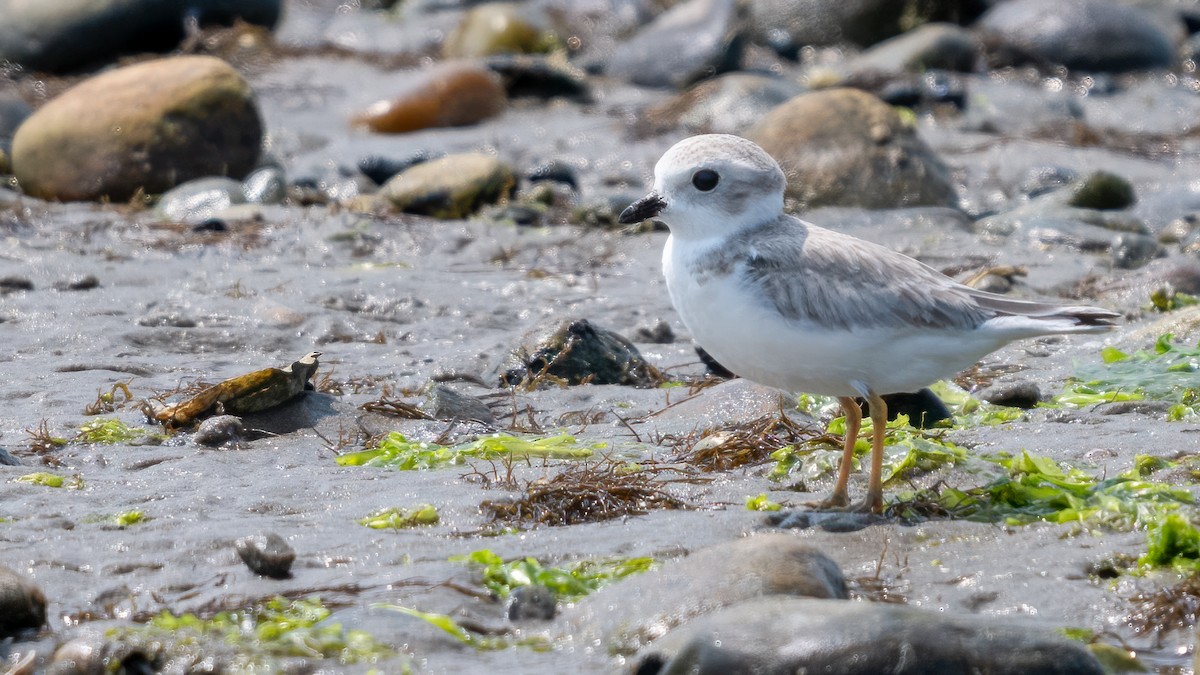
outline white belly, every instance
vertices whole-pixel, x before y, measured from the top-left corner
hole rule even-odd
[[[681,250],[673,258],[671,237],[664,252],[664,273],[673,303],[696,342],[728,369],[750,380],[790,392],[803,392],[834,396],[855,396],[861,393],[854,384],[859,382],[879,394],[911,392],[960,372],[1007,341],[986,331],[968,330],[943,331],[914,327],[832,330],[810,323],[788,320],[748,294],[747,289],[736,282],[734,275],[711,278],[700,284],[680,266]]]

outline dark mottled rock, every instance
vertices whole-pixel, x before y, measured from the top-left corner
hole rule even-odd
[[[521,349],[511,355],[501,374],[501,385],[509,386],[537,378],[540,373],[563,380],[570,384],[617,384],[646,387],[652,384],[651,370],[635,346],[626,338],[614,332],[594,325],[586,319],[565,321],[539,341],[532,351]]]
[[[890,105],[924,109],[937,104],[948,104],[959,110],[966,108],[967,90],[962,78],[945,71],[929,71],[919,76],[901,79],[890,82],[878,91],[879,98]]]
[[[669,9],[617,48],[605,66],[605,73],[643,86],[678,89],[705,78],[735,68],[740,58],[742,43],[736,0],[687,0]]]
[[[768,515],[766,520],[768,524],[781,529],[804,529],[815,528],[830,532],[842,533],[858,531],[870,526],[889,522],[888,518],[877,514],[848,512],[794,510],[792,511],[779,511]]]
[[[901,33],[900,21],[906,4],[892,0],[759,0],[749,4],[749,24],[751,38],[757,43],[769,45],[783,55],[794,58],[801,47],[808,45],[822,46],[847,42],[867,46]]]
[[[1119,72],[1170,67],[1174,59],[1174,48],[1168,35],[1140,9],[1111,0],[1060,0],[1050,3],[1039,0],[1012,0],[998,4],[978,20],[979,29],[1006,44],[1014,61],[1031,61],[1044,64],[1057,64],[1084,71]]]
[[[242,182],[230,178],[218,177],[208,177],[188,181],[169,190],[162,195],[155,210],[160,217],[170,221],[189,224],[198,224],[215,217],[219,213],[236,204],[246,203]]]
[[[72,276],[64,281],[56,282],[53,286],[55,290],[64,291],[82,291],[93,290],[99,287],[100,283],[98,279],[95,275],[88,274]]]
[[[0,566],[0,638],[9,637],[23,630],[41,628],[46,622],[46,600],[41,590],[31,581],[24,576],[6,567]]]
[[[1142,233],[1120,233],[1113,238],[1111,246],[1113,265],[1120,269],[1135,269],[1142,266],[1162,253],[1162,249],[1157,240],[1154,236]]]
[[[193,436],[193,440],[200,445],[215,447],[236,444],[242,439],[245,429],[243,422],[239,417],[231,415],[216,415],[201,422]]]
[[[585,73],[559,56],[519,55],[500,55],[489,57],[483,63],[500,76],[509,99],[527,97],[544,99],[557,98],[568,98],[586,102],[591,99],[591,89]]]
[[[1116,210],[1125,209],[1135,204],[1137,200],[1132,184],[1125,178],[1106,171],[1097,171],[1088,175],[1076,184],[1067,203],[1069,206],[1102,210]]]
[[[972,394],[979,399],[996,405],[1026,409],[1033,409],[1041,400],[1042,396],[1041,391],[1037,383],[1031,380],[1016,380],[1004,382],[997,382]]]
[[[848,598],[845,579],[837,565],[822,552],[787,534],[765,534],[741,539],[697,551],[682,559],[670,562],[657,569],[610,586],[579,601],[562,615],[563,619],[584,633],[575,637],[594,638],[587,633],[597,630],[610,653],[631,653],[678,625],[715,610],[763,596],[776,595],[839,599]]]
[[[839,88],[802,94],[777,107],[744,134],[778,160],[788,177],[787,197],[807,208],[819,206],[856,206],[866,208],[893,208],[924,205],[956,205],[957,195],[946,165],[917,135],[915,127],[890,106],[875,96],[857,89]]]
[[[271,533],[243,537],[237,540],[236,549],[239,556],[249,569],[262,576],[278,579],[290,578],[290,570],[295,558],[295,551],[282,536]]]
[[[490,425],[494,423],[494,418],[488,406],[480,399],[460,392],[445,384],[436,384],[428,391],[425,408],[435,418],[445,420],[471,420]]]
[[[530,169],[524,176],[529,182],[550,181],[561,183],[569,186],[573,189],[578,189],[578,179],[576,169],[566,162],[558,159],[552,159]]]
[[[761,675],[793,675],[797,673],[824,673],[834,675],[870,675],[893,672],[920,675],[951,673],[988,673],[992,675],[1101,675],[1104,670],[1084,646],[1031,622],[1024,624],[999,617],[950,614],[894,604],[771,597],[748,601],[691,621],[665,635],[639,654],[633,671],[640,675],[675,674],[712,675],[737,672]]]
[[[497,158],[487,154],[468,153],[451,155],[413,166],[388,181],[380,190],[380,196],[399,211],[447,219],[467,217],[484,205],[507,199],[515,187],[515,177],[512,170]]]
[[[759,120],[774,108],[804,91],[804,87],[794,82],[775,76],[751,73],[728,73],[699,83],[682,93],[646,109],[638,120],[638,132],[644,134],[652,134],[682,128],[692,133],[725,133],[738,134]]]
[[[555,617],[557,610],[557,605],[555,594],[545,586],[537,585],[526,585],[514,589],[509,595],[507,607],[507,616],[511,621],[549,620]]]
[[[254,167],[260,153],[262,125],[250,87],[237,71],[220,59],[207,56],[181,56],[140,63],[112,70],[85,80],[42,106],[19,128],[13,141],[12,165],[23,191],[40,198],[67,201],[107,199],[124,202],[139,192],[158,194],[193,178],[227,175],[240,179]]]
[[[21,461],[10,453],[8,449],[0,445],[0,465],[7,466],[18,466],[23,465]]]
[[[917,392],[889,394],[882,397],[888,406],[888,418],[890,422],[900,415],[906,415],[913,426],[920,428],[930,428],[942,421],[951,419],[952,415],[950,411],[936,394],[928,388],[923,388]],[[861,404],[866,417],[870,414],[864,400]]]
[[[358,170],[368,178],[378,185],[383,185],[392,177],[418,164],[434,159],[444,155],[434,155],[426,151],[420,151],[406,157],[400,158],[393,158],[380,155],[373,155],[360,159],[357,164]]]
[[[0,277],[0,295],[6,294],[19,291],[30,291],[34,289],[34,283],[29,279],[24,277],[12,276]]]
[[[0,61],[9,60],[31,69],[61,72],[112,59],[118,55],[172,50],[184,37],[187,24],[192,20],[201,26],[215,24],[230,25],[235,19],[272,28],[278,20],[283,6],[280,0],[93,0],[84,3],[74,0],[39,0],[31,2],[9,1],[3,5],[4,20],[0,24]]]
[[[651,327],[640,327],[636,329],[634,336],[637,341],[656,344],[670,344],[674,342],[676,338],[674,332],[669,323],[661,319]]]

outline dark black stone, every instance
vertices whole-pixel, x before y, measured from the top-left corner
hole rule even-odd
[[[538,585],[519,586],[511,592],[508,599],[507,614],[508,618],[513,621],[536,620],[549,620],[555,617],[557,610],[557,605],[554,593],[544,586]]]
[[[295,552],[285,539],[274,533],[268,533],[264,535],[251,535],[237,540],[236,547],[239,556],[250,569],[259,575],[277,579],[284,579],[290,577],[290,568],[295,558]]]

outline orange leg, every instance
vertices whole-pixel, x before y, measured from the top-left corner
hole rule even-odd
[[[872,391],[868,391],[867,398],[873,429],[871,467],[867,497],[865,501],[854,505],[851,510],[879,514],[883,509],[882,466],[884,451],[884,443],[887,425],[887,404],[879,395]]]
[[[816,508],[847,508],[850,504],[848,488],[849,476],[853,466],[854,450],[861,425],[861,410],[854,398],[848,397],[839,397],[838,400],[842,407],[845,416],[846,424],[843,453],[836,484],[832,495],[829,499],[809,504]]]

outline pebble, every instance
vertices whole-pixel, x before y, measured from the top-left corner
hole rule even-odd
[[[650,368],[636,347],[625,337],[615,332],[595,325],[586,319],[564,321],[541,338],[532,350],[522,347],[510,354],[501,369],[500,382],[502,386],[513,386],[536,378],[544,370],[551,380],[558,378],[572,385],[589,384],[614,384],[644,387],[651,386],[653,381]]]
[[[462,393],[447,385],[439,383],[430,388],[426,398],[425,410],[435,418],[442,420],[474,420],[491,426],[495,421],[492,412],[483,401],[475,397]]]
[[[251,172],[242,183],[242,191],[246,202],[257,204],[280,204],[285,201],[287,194],[286,174],[280,166],[270,166],[263,166]]]
[[[93,290],[99,287],[100,283],[98,279],[95,275],[88,274],[73,276],[64,281],[56,282],[53,286],[54,289],[60,291],[82,291]]]
[[[637,655],[634,673],[645,674],[688,673],[702,675],[739,672],[778,675],[797,673],[837,673],[841,675],[871,675],[888,672],[923,673],[989,673],[993,675],[1101,675],[1104,671],[1085,646],[1054,633],[1041,624],[989,616],[962,615],[880,602],[848,602],[787,597],[769,597],[746,601],[692,620],[666,634]]]
[[[1136,269],[1164,253],[1156,237],[1142,233],[1119,233],[1113,239],[1111,245],[1111,253],[1113,265],[1119,269]]]
[[[522,54],[547,52],[559,44],[560,40],[550,27],[548,19],[533,7],[509,2],[488,2],[473,7],[466,12],[459,23],[446,38],[442,46],[442,55],[446,58],[472,58],[503,54]]]
[[[362,158],[357,163],[358,170],[377,185],[383,185],[392,177],[411,167],[436,158],[426,151],[418,151],[418,152],[400,159],[379,155],[373,155]]]
[[[605,74],[647,87],[680,89],[699,80],[735,68],[740,60],[742,41],[736,0],[687,0],[668,9],[618,47],[604,67]]]
[[[379,191],[379,196],[398,211],[431,216],[436,218],[451,219],[467,217],[484,205],[498,202],[509,197],[515,187],[515,177],[512,169],[495,157],[480,152],[450,155],[411,167],[388,181]]]
[[[997,4],[979,19],[977,26],[981,32],[1008,45],[1014,61],[1031,60],[1042,63],[1059,64],[1073,70],[1093,72],[1120,72],[1170,67],[1174,59],[1174,47],[1169,37],[1150,17],[1137,7],[1110,0],[1060,0],[1050,3],[1039,0],[1013,0]]]
[[[997,382],[974,393],[974,397],[995,405],[1027,409],[1035,408],[1042,399],[1042,394],[1040,388],[1036,382],[1031,380],[1015,380],[1004,382]]]
[[[1133,186],[1128,179],[1107,171],[1095,171],[1076,183],[1067,202],[1069,206],[1102,210],[1121,210],[1133,206],[1137,200]]]
[[[0,638],[10,637],[24,630],[41,628],[46,622],[46,600],[41,590],[26,577],[4,566],[0,566]]]
[[[591,88],[585,73],[560,56],[554,55],[496,55],[483,60],[486,66],[501,76],[508,98],[530,97],[543,99],[566,98],[586,103],[592,100]]]
[[[33,281],[25,277],[15,276],[5,276],[0,278],[0,295],[4,295],[15,292],[22,291],[32,291],[34,287]]]
[[[578,190],[578,175],[574,167],[562,160],[554,158],[535,166],[525,173],[526,180],[532,183],[543,181],[551,181],[561,183],[569,186],[574,190]]]
[[[757,43],[768,45],[782,55],[795,60],[801,47],[834,45],[848,42],[862,46],[870,45],[901,33],[900,23],[906,5],[890,0],[758,0],[748,4],[748,19],[750,37]]]
[[[244,204],[246,200],[242,182],[230,178],[220,177],[207,177],[186,182],[169,190],[162,195],[155,209],[156,214],[168,221],[195,225],[207,221],[235,204]]]
[[[255,166],[260,153],[262,125],[250,86],[235,70],[219,58],[204,56],[180,56],[144,62],[108,71],[87,79],[42,106],[20,126],[13,141],[12,162],[15,174],[24,192],[43,199],[69,201],[108,199],[124,203],[141,191],[155,195],[194,178],[225,175],[241,178]]]
[[[295,551],[285,539],[277,534],[271,532],[264,534],[252,535],[240,538],[236,542],[236,549],[239,556],[249,569],[261,576],[277,579],[285,579],[291,576],[290,569],[295,559]]]
[[[208,418],[201,422],[193,436],[193,440],[198,444],[213,447],[236,445],[243,438],[245,431],[244,423],[241,418],[231,415],[218,415]]]
[[[693,134],[712,133],[727,133],[738,134],[759,120],[775,107],[804,92],[804,86],[780,77],[753,73],[727,73],[699,83],[684,92],[646,109],[638,119],[637,130],[643,136],[675,130],[680,127]]]
[[[873,95],[857,89],[836,88],[802,94],[777,107],[745,132],[745,137],[758,143],[780,163],[788,177],[787,196],[803,208],[822,206],[854,206],[871,209],[894,208],[928,205],[956,206],[958,198],[948,167],[918,136],[912,123],[904,120],[896,110]]]
[[[563,613],[563,619],[573,626],[599,629],[610,653],[631,653],[675,627],[706,613],[764,596],[776,595],[845,600],[848,596],[845,578],[836,564],[822,552],[789,534],[761,534],[720,544],[694,552],[686,557],[666,563],[662,567],[615,584],[576,602],[574,607]]]
[[[0,465],[7,466],[21,466],[22,462],[17,458],[13,456],[7,448],[0,446]]]
[[[506,612],[509,620],[514,621],[523,621],[536,620],[543,621],[553,619],[557,612],[557,603],[554,593],[545,586],[537,585],[526,585],[515,588],[509,595]]]
[[[408,86],[394,97],[376,102],[354,117],[352,121],[377,133],[405,133],[428,128],[466,126],[494,117],[504,111],[507,106],[507,97],[500,76],[484,66],[469,62],[445,62],[415,74]]]
[[[171,49],[185,37],[185,28],[189,21],[195,21],[197,25],[230,24],[237,20],[270,28],[275,25],[282,12],[282,0],[189,0],[185,2],[164,2],[160,0],[39,0],[35,2],[6,2],[4,8],[4,21],[0,22],[0,61],[12,61],[34,70],[63,72],[112,61],[117,55]]]
[[[853,78],[868,75],[896,75],[906,72],[921,72],[932,69],[968,72],[973,71],[983,51],[982,43],[976,35],[966,28],[951,23],[928,23],[877,44],[850,61],[846,67]]]

